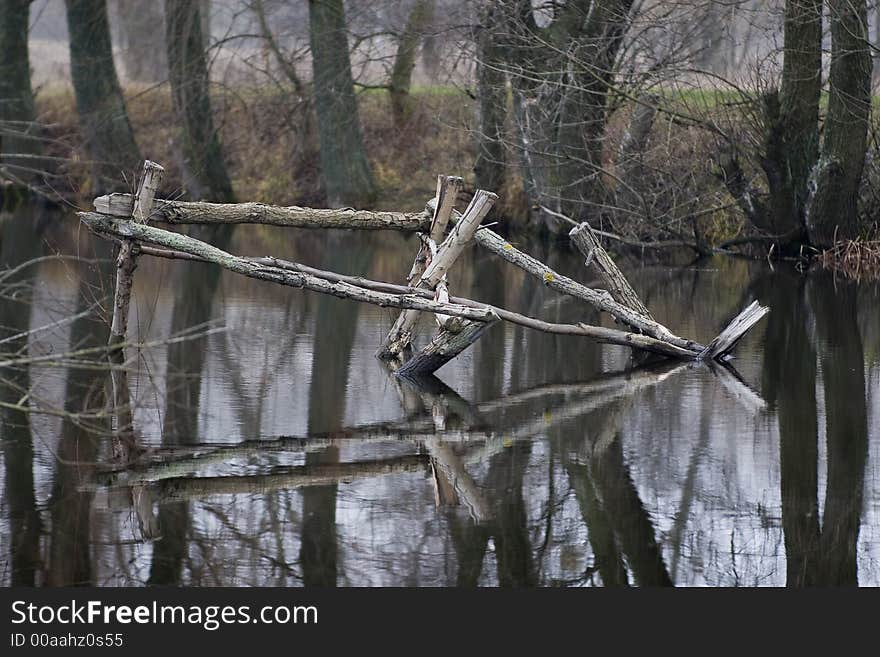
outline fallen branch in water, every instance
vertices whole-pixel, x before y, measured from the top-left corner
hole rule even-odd
[[[401,365],[399,374],[428,375],[473,344],[492,323],[505,320],[545,332],[575,335],[684,360],[721,359],[767,311],[755,303],[734,319],[708,347],[677,335],[655,320],[587,224],[577,225],[570,235],[590,263],[594,262],[608,291],[594,289],[560,274],[480,224],[497,197],[490,192],[478,191],[463,215],[453,209],[462,182],[459,178],[439,176],[436,196],[422,213],[378,213],[352,210],[317,210],[296,207],[282,208],[253,203],[237,204],[189,203],[152,199],[154,211],[147,216],[173,223],[199,223],[214,224],[251,223],[301,227],[427,230],[411,270],[408,287],[345,276],[271,258],[246,258],[237,256],[190,237],[152,227],[130,219],[130,195],[109,195],[95,200],[98,213],[78,213],[82,221],[95,233],[129,244],[137,244],[143,253],[164,257],[211,262],[237,274],[384,307],[395,307],[403,310],[376,355],[399,360],[410,345],[418,311],[433,312],[440,330],[424,350]],[[554,290],[586,302],[630,328],[630,332],[583,324],[569,325],[553,324],[467,299],[457,299],[449,295],[446,283],[447,272],[470,240],[535,277]],[[447,223],[454,225],[449,235],[444,238]]]
[[[699,353],[695,350],[686,350],[650,336],[586,324],[568,325],[550,323],[476,301],[454,297],[447,303],[433,301],[433,292],[355,277],[341,275],[274,258],[246,258],[232,255],[192,238],[153,227],[94,213],[80,213],[80,218],[91,230],[117,238],[133,235],[139,240],[163,247],[159,249],[141,246],[142,253],[162,257],[180,258],[215,264],[250,277],[295,287],[299,287],[381,306],[420,310],[480,321],[491,321],[493,317],[545,332],[586,337],[601,343],[614,344],[677,358],[694,359]]]

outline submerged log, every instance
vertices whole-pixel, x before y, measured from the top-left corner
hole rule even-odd
[[[741,323],[739,327],[742,331],[726,351],[722,353],[717,350],[713,352],[700,343],[677,336],[666,327],[649,317],[637,312],[615,300],[610,292],[591,288],[560,274],[531,256],[515,248],[512,244],[490,229],[482,226],[474,236],[475,242],[486,249],[543,281],[545,285],[561,293],[586,301],[602,312],[606,312],[620,322],[642,333],[663,345],[662,349],[669,352],[665,355],[686,359],[701,360],[705,358],[720,358],[732,348],[738,339],[770,310],[763,307],[753,315],[754,321],[748,324]],[[432,202],[428,202],[428,208],[432,208]]]
[[[410,232],[428,229],[430,218],[425,212],[413,213],[355,210],[351,208],[329,209],[317,209],[294,206],[280,207],[251,202],[238,204],[227,204],[200,202],[191,202],[157,199],[153,211],[153,221],[172,224],[256,224],[303,228],[331,228],[376,230],[387,229]],[[115,217],[131,217],[132,195],[116,193],[99,197],[93,201],[96,212]]]
[[[533,257],[521,251],[499,235],[487,227],[482,227],[474,234],[474,241],[484,248],[539,279],[547,286],[561,293],[586,301],[601,311],[606,312],[622,323],[661,342],[698,356],[705,347],[701,344],[675,335],[669,329],[655,321],[615,301],[609,292],[590,288],[570,278],[560,274]],[[427,207],[433,208],[433,199]],[[454,212],[453,221],[457,218]]]
[[[280,208],[251,203],[236,205],[155,201],[152,215],[173,223],[262,223],[289,226],[353,228],[389,228],[430,231],[411,271],[414,287],[401,286],[328,272],[270,257],[246,258],[230,254],[201,241],[123,218],[133,215],[127,208],[132,196],[111,195],[94,200],[99,213],[78,213],[84,223],[95,232],[129,244],[137,243],[145,254],[213,263],[241,275],[363,302],[403,310],[376,355],[397,361],[410,343],[418,312],[433,312],[440,327],[439,335],[402,371],[410,376],[434,371],[475,341],[490,324],[500,319],[550,333],[576,335],[684,360],[723,359],[741,338],[768,310],[755,304],[742,313],[708,347],[677,335],[655,320],[587,225],[572,230],[572,239],[596,266],[609,290],[597,290],[564,276],[517,248],[490,229],[479,225],[497,197],[490,192],[478,191],[463,216],[452,208],[462,180],[439,176],[437,195],[422,213],[380,213],[351,210],[314,210],[306,208]],[[445,283],[446,273],[470,240],[537,278],[554,290],[586,302],[637,332],[629,332],[584,324],[554,324],[468,299],[449,296]],[[435,247],[450,219],[455,226],[440,248]]]
[[[399,376],[414,378],[431,374],[464,351],[480,338],[483,334],[494,322],[474,322],[458,318],[454,318],[445,325],[431,341],[421,350],[404,363],[397,372]]]
[[[492,310],[502,320],[546,333],[585,337],[599,343],[610,344],[643,350],[660,355],[687,360],[696,358],[697,353],[674,346],[646,335],[582,323],[574,324],[551,323],[492,305],[457,296],[450,296],[448,302],[468,307]],[[432,300],[435,294],[426,290],[327,271],[273,257],[247,257],[248,261],[258,265],[266,265],[293,271],[311,274],[331,282],[344,282],[367,289],[398,294],[413,294]],[[189,260],[197,262],[211,262],[201,257],[180,251],[142,246],[141,253],[157,257]]]
[[[333,295],[339,297],[386,307],[408,308],[484,321],[493,321],[495,317],[539,331],[558,334],[583,336],[597,342],[641,349],[657,354],[680,359],[693,359],[697,354],[648,336],[582,323],[576,325],[551,323],[487,304],[453,296],[448,304],[434,301],[432,292],[389,283],[338,274],[271,257],[249,258],[234,256],[193,238],[153,227],[136,226],[129,221],[95,213],[80,213],[81,220],[92,230],[102,235],[115,238],[126,238],[136,233],[142,241],[163,247],[159,249],[148,246],[141,246],[142,253],[160,257],[179,258],[214,264],[249,277]]]

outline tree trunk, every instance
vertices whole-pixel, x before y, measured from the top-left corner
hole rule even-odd
[[[152,0],[119,0],[111,6],[114,10],[119,38],[120,53],[126,78],[138,82],[155,83],[163,81],[167,75],[167,60],[163,34],[155,29],[163,23],[162,5]]]
[[[0,0],[0,126],[4,130],[0,137],[0,162],[9,167],[14,178],[28,184],[35,176],[31,169],[39,168],[32,159],[10,157],[15,154],[34,155],[41,152],[30,76],[28,42],[30,0]]]
[[[504,130],[507,100],[506,79],[502,66],[501,53],[493,30],[497,12],[492,6],[486,12],[476,40],[477,50],[476,66],[477,88],[477,152],[474,168],[477,188],[499,192],[503,187],[505,175]]]
[[[105,0],[66,0],[70,50],[71,72],[80,124],[88,158],[92,161],[91,170],[93,192],[104,193],[124,180],[123,172],[132,181],[142,161],[133,133],[114,65]]]
[[[169,75],[175,112],[182,127],[182,143],[185,185],[190,196],[221,202],[234,202],[234,195],[223,157],[222,149],[213,121],[209,90],[208,66],[205,53],[200,4],[186,0],[165,0],[166,40],[168,48]]]
[[[363,142],[351,70],[344,9],[342,0],[309,0],[310,37],[313,65],[314,92],[319,131],[321,162],[328,203],[333,206],[370,207],[378,196],[376,185]]]
[[[784,238],[787,242],[799,242],[803,240],[804,212],[808,194],[808,178],[818,156],[819,132],[819,105],[821,86],[822,0],[787,0],[785,11],[784,57],[780,95],[771,94],[765,98],[765,151],[762,166],[767,176],[770,195],[769,214],[761,228]]]
[[[403,32],[399,37],[397,49],[390,80],[390,96],[392,113],[396,124],[401,125],[411,110],[409,101],[412,74],[415,64],[420,42],[426,27],[430,22],[433,16],[434,0],[417,0],[410,13]]]
[[[836,240],[856,238],[859,231],[857,205],[858,193],[865,157],[871,105],[871,80],[872,64],[867,25],[867,9],[865,0],[830,0],[832,47],[832,55],[829,80],[829,103],[821,155],[810,177],[815,189],[807,210],[807,227],[811,243],[818,248],[827,248]]]
[[[604,206],[603,154],[607,119],[607,97],[623,36],[628,27],[632,0],[597,0],[591,3],[565,3],[548,27],[537,27],[530,4],[521,0],[508,0],[505,4],[504,37],[506,57],[514,90],[514,117],[519,132],[525,191],[536,213],[531,220],[534,227],[557,233],[563,227],[559,219],[540,210],[541,205],[583,221]],[[549,41],[550,47],[535,46]]]
[[[617,155],[616,166],[618,181],[615,191],[615,205],[622,214],[647,218],[651,212],[644,199],[644,193],[649,184],[648,172],[644,164],[644,157],[656,116],[660,98],[652,93],[642,93],[633,109],[627,129],[622,139]]]

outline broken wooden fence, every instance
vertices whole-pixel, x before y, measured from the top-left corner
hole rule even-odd
[[[114,194],[94,199],[95,212],[79,212],[80,220],[97,235],[120,242],[110,343],[124,344],[134,270],[139,255],[208,262],[251,278],[401,310],[376,355],[392,364],[401,376],[429,375],[473,344],[490,327],[502,320],[547,333],[574,335],[680,360],[723,360],[736,344],[769,310],[753,301],[708,346],[679,336],[655,320],[586,222],[571,230],[570,238],[600,279],[605,289],[594,289],[562,275],[518,248],[481,223],[498,199],[494,193],[478,189],[462,214],[454,208],[462,187],[462,178],[439,176],[436,194],[422,213],[386,212],[270,206],[258,203],[220,204],[155,199],[164,171],[162,167],[147,160],[136,195]],[[421,243],[405,285],[340,274],[272,257],[243,257],[229,253],[200,240],[151,224],[259,224],[304,228],[336,228],[417,232]],[[553,323],[474,300],[450,295],[446,275],[471,241],[540,280],[555,291],[578,299],[609,315],[623,328]],[[433,313],[437,328],[432,340],[415,354],[411,350],[420,312]]]

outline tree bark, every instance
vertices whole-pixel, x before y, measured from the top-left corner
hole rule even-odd
[[[309,0],[310,36],[313,66],[314,93],[319,132],[321,164],[328,202],[331,206],[371,207],[377,198],[377,189],[363,141],[351,70],[344,9],[342,0]]]
[[[112,48],[105,0],[66,0],[70,50],[71,72],[80,124],[87,154],[91,162],[91,180],[94,193],[104,193],[124,181],[123,172],[132,180],[140,164],[141,158],[129,119],[113,61]]]
[[[120,54],[125,75],[130,80],[139,82],[156,83],[165,80],[167,76],[167,53],[164,41],[164,34],[157,32],[157,26],[164,22],[162,5],[154,0],[117,0],[112,6],[117,28],[116,33],[119,37]]]
[[[208,68],[202,31],[203,21],[199,3],[186,0],[166,0],[165,13],[169,71],[173,103],[181,128],[185,184],[189,195],[219,202],[235,202],[231,181],[227,172],[218,135],[214,126],[209,90]]]
[[[501,50],[497,42],[497,35],[492,32],[498,11],[491,5],[486,11],[476,39],[477,45],[476,69],[477,97],[477,131],[476,136],[477,154],[474,166],[477,187],[497,191],[503,188],[505,172],[504,128],[507,102],[506,77],[504,73]]]
[[[550,207],[563,214],[583,221],[604,205],[603,153],[607,120],[607,99],[624,33],[628,28],[632,0],[596,0],[592,2],[569,2],[557,11],[554,20],[546,27],[537,27],[530,3],[523,0],[504,1],[503,36],[507,64],[513,85],[515,123],[520,134],[520,150],[526,193],[533,208]],[[530,222],[533,228],[557,232],[563,227],[556,217],[538,210]],[[549,46],[541,47],[541,42],[549,42]]]
[[[401,125],[407,117],[411,109],[409,99],[411,86],[412,74],[416,62],[419,46],[426,28],[433,18],[434,0],[416,0],[403,31],[398,40],[398,45],[390,79],[390,97],[392,113],[396,124]]]
[[[14,158],[15,154],[28,155],[40,154],[41,148],[36,122],[36,114],[30,76],[28,41],[30,0],[0,0],[0,126],[4,132],[0,136],[0,162],[12,169],[11,173],[15,178],[27,183],[36,178],[32,169],[39,168],[32,159]]]
[[[156,199],[151,220],[173,224],[233,225],[238,224],[256,224],[315,229],[395,230],[405,232],[414,232],[426,229],[430,222],[430,216],[424,212],[410,213],[387,211],[354,210],[350,208],[328,209],[318,209],[295,206],[281,207],[252,202],[233,204],[179,201],[163,199]],[[131,194],[112,194],[95,198],[94,203],[96,211],[102,214],[121,217],[130,217],[133,199]]]
[[[804,237],[804,216],[808,193],[808,178],[818,156],[819,140],[819,104],[821,87],[822,0],[787,0],[785,10],[784,35],[784,58],[780,91],[766,96],[764,102],[765,135],[762,165],[768,181],[769,199],[768,216],[762,215],[757,227],[774,235],[785,236],[779,244],[802,242]]]
[[[867,8],[865,0],[830,0],[832,47],[832,55],[829,79],[829,103],[821,155],[810,177],[816,189],[810,200],[806,220],[810,241],[817,248],[827,248],[837,240],[855,238],[859,231],[857,201],[865,157],[871,105],[871,79],[872,63],[867,26]]]

